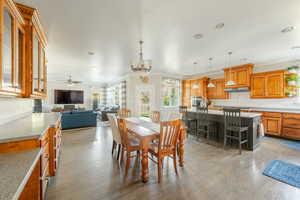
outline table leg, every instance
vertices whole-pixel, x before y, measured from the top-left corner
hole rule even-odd
[[[142,161],[141,159],[142,167],[142,180],[144,183],[148,182],[149,178],[148,160],[148,140],[147,142],[146,140],[142,142]]]
[[[180,133],[179,142],[179,164],[182,168],[184,165],[184,150],[185,152],[184,147],[184,141],[186,133],[186,130],[184,129],[182,129]]]

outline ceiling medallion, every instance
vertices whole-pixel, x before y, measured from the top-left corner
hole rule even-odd
[[[142,44],[143,46],[143,41],[139,41],[140,47],[139,60],[137,64],[135,64],[131,63],[130,65],[131,71],[135,73],[140,74],[140,77],[144,77],[148,75],[150,72],[152,68],[152,61],[150,60],[144,60],[143,55],[143,49]]]

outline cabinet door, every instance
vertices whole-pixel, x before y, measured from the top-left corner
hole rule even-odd
[[[201,96],[199,94],[200,88],[198,80],[191,80],[191,96]]]
[[[211,83],[215,85],[215,87],[208,87],[207,90],[208,99],[214,99],[216,96],[216,86],[217,88],[216,83],[214,80],[212,80],[208,82]]]
[[[224,91],[225,87],[225,83],[224,79],[220,79],[215,82],[216,90],[216,98],[219,99],[227,99],[228,97],[228,93]]]
[[[16,35],[15,39],[16,37],[15,61],[15,71],[14,75],[15,79],[14,82],[15,88],[20,91],[25,88],[24,87],[25,82],[24,77],[25,69],[24,71],[25,59],[25,35],[24,31],[19,24],[18,26],[17,24]]]
[[[264,117],[264,121],[265,131],[267,134],[274,135],[281,135],[281,118]]]
[[[237,87],[237,83],[236,78],[237,80],[237,75],[236,71],[232,70],[226,70],[225,73],[225,87],[228,88],[233,88]],[[233,81],[236,83],[233,85],[229,85],[231,86],[227,85],[228,80],[229,81]]]
[[[266,96],[272,98],[277,98],[284,97],[284,74],[282,73],[273,73],[275,74],[270,74],[266,76]]]
[[[38,76],[42,77],[40,79],[40,92],[45,93],[46,91],[46,73],[45,56],[45,52],[44,48],[41,47],[39,53],[40,51],[39,62],[40,75]]]
[[[235,75],[236,77],[236,85],[239,87],[245,87],[249,86],[249,73],[247,69],[240,69],[242,70],[237,70]]]
[[[188,108],[190,107],[190,103],[191,87],[191,81],[189,80],[183,80],[182,83],[182,103],[183,105],[188,107]]]
[[[14,25],[13,18],[8,9],[9,8],[4,7],[3,14],[3,35],[2,52],[3,50],[2,57],[2,87],[6,90],[12,90],[13,84],[13,29]]]
[[[251,81],[251,97],[254,98],[261,98],[265,97],[265,85],[266,87],[265,79],[266,81],[265,76],[261,76],[255,75],[256,76],[252,76]]]
[[[40,77],[39,60],[39,41],[36,35],[37,34],[33,34],[33,59],[32,61],[33,67],[32,66],[33,86],[32,84],[33,91],[31,92],[35,93],[39,91],[39,81]]]

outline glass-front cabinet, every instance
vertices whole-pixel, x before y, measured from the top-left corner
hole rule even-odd
[[[16,3],[12,0],[0,0],[0,24],[1,28],[0,39],[0,85],[0,96],[13,96],[25,98],[45,98],[47,93],[47,82],[46,59],[46,55],[45,51],[47,44],[46,37],[40,22],[38,11],[34,8],[29,7],[21,4]]]
[[[17,7],[20,11],[22,15],[25,20],[25,28],[27,31],[25,44],[26,52],[28,51],[27,59],[25,62],[26,69],[28,69],[27,73],[25,73],[27,86],[25,90],[25,97],[36,98],[45,98],[47,94],[47,82],[46,59],[46,55],[45,51],[47,44],[46,37],[40,22],[39,15],[36,9],[20,4],[16,3]]]
[[[24,89],[25,85],[24,81],[24,73],[25,65],[24,61],[25,57],[25,33],[23,27],[25,23],[23,19],[12,1],[6,0],[1,0],[1,22],[2,26],[1,51],[1,56],[0,63],[1,61],[0,69],[0,95],[11,96],[17,96],[22,97],[24,93]]]

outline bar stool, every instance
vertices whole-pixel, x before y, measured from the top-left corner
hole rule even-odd
[[[197,112],[197,134],[199,138],[202,134],[203,134],[209,142],[212,133],[217,133],[217,124],[214,122],[209,120],[208,112],[208,108],[206,107],[198,107],[196,108]]]
[[[182,120],[188,128],[187,133],[193,135],[197,135],[197,119],[195,118],[191,118],[187,116],[187,106],[179,106],[179,113],[181,114],[181,118]],[[194,133],[194,134],[191,133],[195,132]],[[192,126],[193,125],[195,126]]]
[[[228,141],[227,140],[228,138],[232,140],[238,140],[239,150],[240,155],[242,152],[242,144],[247,143],[248,141],[248,127],[244,126],[242,126],[241,121],[241,114],[240,109],[232,108],[225,108],[227,109],[223,109],[224,113],[224,126],[225,124],[224,133],[224,149]]]

